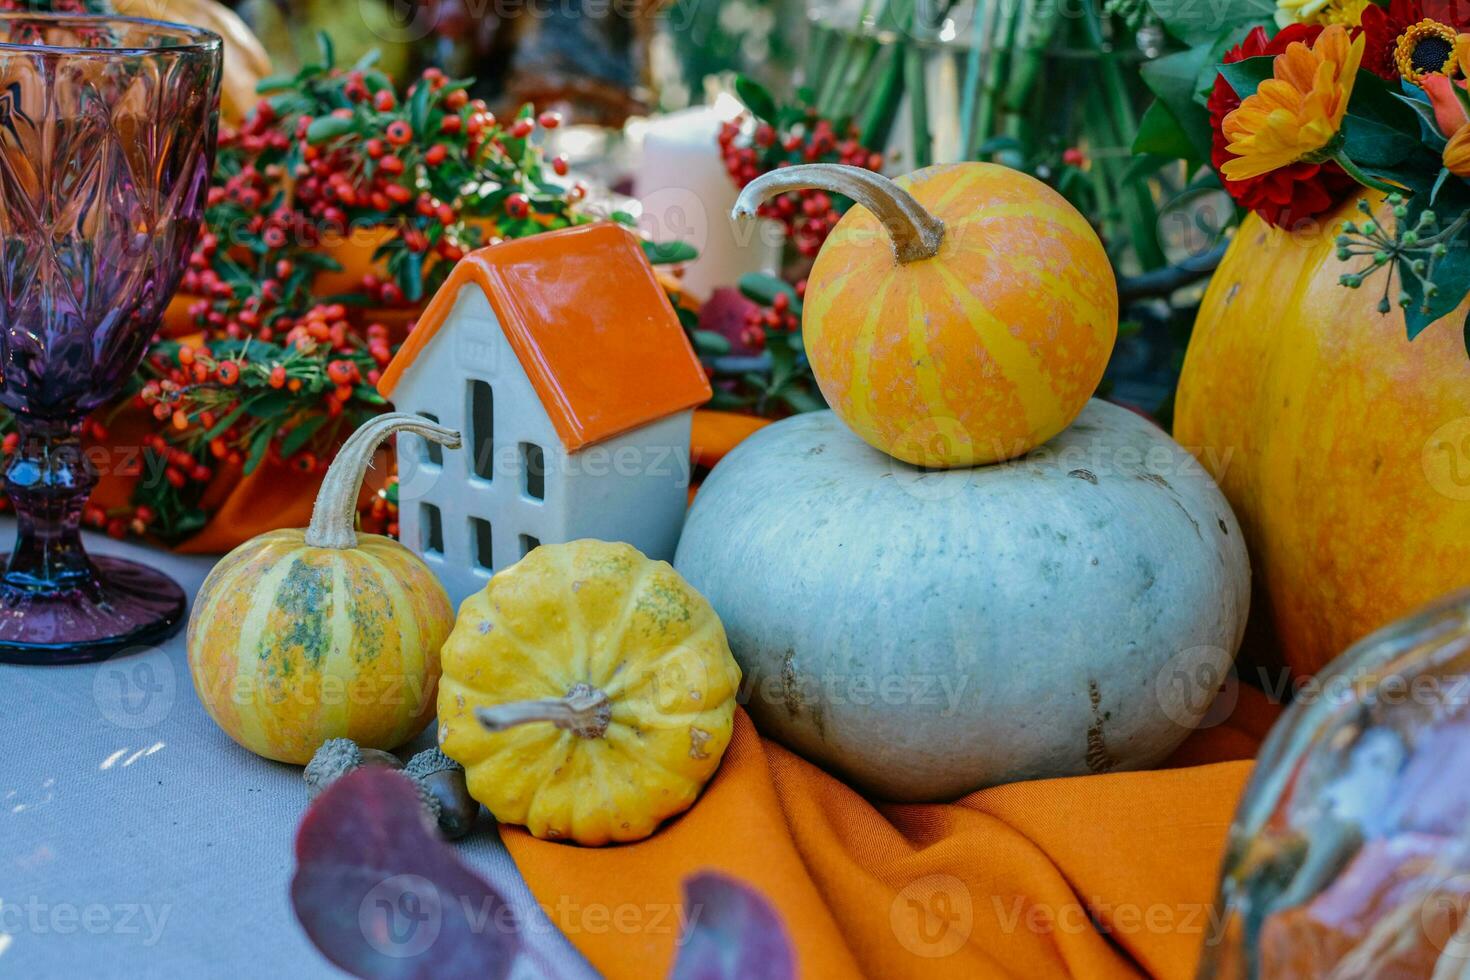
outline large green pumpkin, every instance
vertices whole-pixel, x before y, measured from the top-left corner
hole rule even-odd
[[[1162,761],[1201,719],[1233,662],[1247,614],[1250,573],[1242,537],[1226,500],[1191,456],[1143,417],[1114,405],[1094,400],[1062,435],[1019,460],[971,469],[924,472],[868,447],[828,411],[790,418],[752,435],[715,468],[695,499],[675,558],[676,568],[715,606],[746,679],[747,707],[761,731],[878,796],[902,800],[938,800],[1000,782],[1150,767]]]

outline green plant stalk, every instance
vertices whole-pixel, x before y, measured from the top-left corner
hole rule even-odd
[[[815,86],[818,79],[824,79],[829,65],[831,51],[838,38],[836,32],[822,22],[814,19],[809,22],[809,49],[804,71],[804,77],[808,86]]]
[[[1088,171],[1097,198],[1098,214],[1106,235],[1106,229],[1120,221],[1121,214],[1114,196],[1109,174],[1106,168],[1095,163]],[[1101,117],[1102,98],[1095,88],[1087,87],[1084,101],[1086,108],[1083,130],[1089,130],[1088,121],[1095,121]]]
[[[1105,166],[1110,181],[1115,181],[1122,175],[1111,155],[1112,150],[1131,145],[1133,134],[1137,132],[1138,121],[1130,100],[1125,80],[1114,54],[1106,45],[1097,11],[1085,3],[1082,7],[1082,26],[1088,46],[1097,53],[1099,73],[1103,81],[1101,97],[1105,102],[1103,112],[1088,114],[1094,144],[1094,166]],[[1157,236],[1157,212],[1147,181],[1136,180],[1121,188],[1121,210],[1137,258],[1145,271],[1161,267],[1167,263]]]
[[[929,128],[927,90],[925,76],[925,51],[920,45],[912,44],[903,48],[905,88],[908,92],[913,153],[913,165],[915,169],[929,166],[932,162],[932,136]]]
[[[835,120],[846,121],[852,116],[860,98],[867,98],[870,88],[871,68],[881,49],[879,42],[864,36],[855,54],[855,59],[849,70],[852,79],[839,88],[834,99],[830,117]]]
[[[1023,31],[1017,31],[1024,39],[1021,56],[1013,65],[1005,91],[1003,103],[1008,111],[1019,112],[1023,110],[1034,88],[1043,64],[1045,56],[1060,23],[1061,4],[1052,0],[1044,0],[1026,19]]]
[[[986,9],[987,16],[983,35],[972,35],[967,52],[965,76],[962,86],[961,107],[961,131],[960,144],[962,151],[971,146],[980,88],[983,77],[982,45],[993,31],[999,8],[992,4]]]
[[[901,47],[890,45],[884,52],[884,64],[879,80],[868,100],[867,107],[859,123],[860,140],[864,146],[881,151],[887,147],[889,137],[904,91],[904,65]]]
[[[989,0],[998,5],[999,10],[995,33],[987,38],[989,60],[970,142],[964,147],[964,155],[968,160],[976,155],[980,146],[996,132],[1002,92],[1002,81],[1008,74],[1010,55],[1019,18],[1018,13],[1022,0]]]
[[[855,53],[867,39],[863,36],[872,0],[865,0],[855,24],[848,27],[837,25],[831,28],[838,38],[838,47],[836,55],[827,73],[823,79],[816,100],[816,107],[820,114],[829,118],[833,115],[833,105],[841,92]]]
[[[1402,192],[1402,189],[1373,177],[1363,171],[1341,151],[1332,155],[1331,159],[1339,165],[1350,178],[1367,187],[1386,193]]]

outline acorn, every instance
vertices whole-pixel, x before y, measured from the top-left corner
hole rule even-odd
[[[313,801],[332,783],[342,776],[364,765],[376,765],[398,770],[404,767],[400,759],[388,752],[371,748],[363,748],[349,738],[334,738],[323,742],[305,768],[303,775],[307,788],[308,800]]]
[[[413,778],[436,801],[438,825],[443,836],[451,840],[462,838],[472,830],[479,814],[480,805],[468,792],[463,766],[446,756],[439,748],[435,747],[420,752],[411,759],[404,771]]]

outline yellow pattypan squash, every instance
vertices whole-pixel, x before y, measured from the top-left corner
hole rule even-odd
[[[469,790],[499,821],[525,825],[534,836],[593,845],[644,839],[664,820],[688,808],[717,767],[730,738],[740,673],[714,609],[666,562],[650,560],[628,544],[583,540],[539,547],[462,603],[454,629],[441,652],[443,673],[438,700],[440,748],[465,767]]]

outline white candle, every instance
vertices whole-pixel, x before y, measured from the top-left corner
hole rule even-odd
[[[641,203],[640,229],[653,241],[683,240],[694,246],[701,254],[686,268],[682,283],[693,296],[705,300],[716,287],[735,285],[743,274],[759,271],[774,272],[779,266],[783,235],[780,225],[772,221],[735,225],[729,217],[738,192],[720,157],[717,136],[721,123],[739,113],[739,103],[723,100],[714,106],[699,106],[654,118],[643,125],[642,149],[634,178],[634,193]]]

